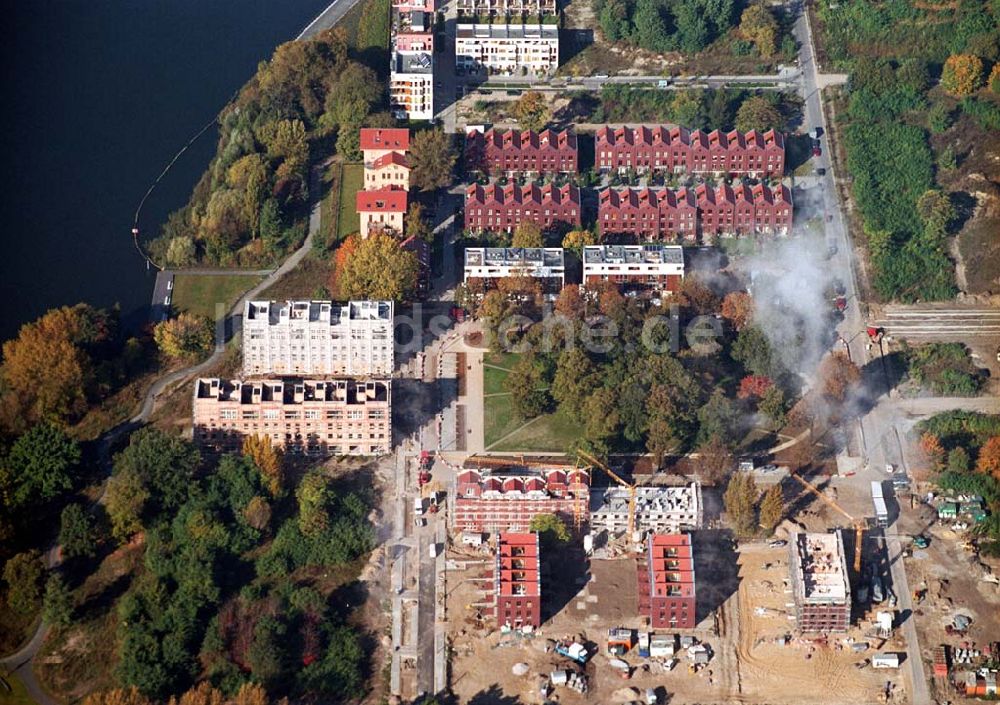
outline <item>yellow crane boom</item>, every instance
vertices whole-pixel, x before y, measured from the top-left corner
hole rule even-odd
[[[868,527],[863,521],[858,520],[845,510],[835,501],[824,494],[815,486],[796,472],[792,471],[789,474],[809,491],[818,497],[825,503],[850,521],[855,531],[855,542],[854,569],[856,574],[860,574],[861,568],[861,554],[864,529]]]
[[[636,485],[625,480],[596,458],[581,450],[576,451],[579,456],[591,464],[596,466],[602,470],[620,485],[629,489],[628,519],[627,540],[631,542],[635,529],[635,514],[637,495]]]

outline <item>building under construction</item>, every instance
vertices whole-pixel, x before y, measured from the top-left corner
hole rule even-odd
[[[790,543],[790,576],[795,605],[797,625],[801,632],[845,632],[850,625],[851,605],[850,587],[842,535],[840,531],[830,533],[796,533]]]
[[[569,526],[577,530],[586,523],[590,494],[590,475],[587,469],[555,464],[505,462],[494,459],[485,467],[481,459],[471,458],[457,475],[453,493],[454,500],[453,527],[454,531],[489,532],[525,532],[529,530],[532,518],[540,514],[556,514]]]
[[[676,534],[655,534],[649,539],[644,562],[638,564],[639,612],[650,617],[650,626],[654,628],[693,629],[696,625],[696,589],[693,550],[690,533]]]
[[[504,533],[498,536],[495,573],[496,617],[498,626],[519,629],[526,627],[538,628],[541,624],[541,591],[539,539],[537,533]]]
[[[700,484],[696,482],[686,486],[672,487],[635,487],[635,530],[656,533],[673,533],[701,528],[703,513],[703,508]],[[590,526],[592,532],[606,531],[613,535],[628,531],[629,508],[631,488],[626,487],[612,487],[592,494],[590,508]]]

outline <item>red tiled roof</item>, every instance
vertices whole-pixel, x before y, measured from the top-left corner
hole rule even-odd
[[[360,130],[360,150],[378,150],[382,149],[391,150],[407,151],[409,147],[409,130],[404,128],[383,129],[379,128],[365,128]]]
[[[407,206],[407,192],[397,188],[385,188],[385,189],[366,191],[358,191],[356,197],[356,208],[358,212],[394,212],[405,213]]]
[[[409,168],[408,158],[405,155],[395,151],[384,154],[372,162],[372,168],[379,169],[389,165],[396,165]]]

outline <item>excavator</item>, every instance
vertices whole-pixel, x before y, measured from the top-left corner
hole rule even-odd
[[[807,480],[794,471],[788,473],[805,488],[847,519],[854,528],[855,532],[854,570],[856,574],[860,574],[861,570],[862,545],[864,531],[868,528],[865,520],[858,520],[840,506],[837,502],[823,494],[820,490]]]

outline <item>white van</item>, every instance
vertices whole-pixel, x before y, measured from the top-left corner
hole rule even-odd
[[[438,546],[436,542],[429,543],[429,554],[430,558],[436,558],[438,555]]]

